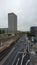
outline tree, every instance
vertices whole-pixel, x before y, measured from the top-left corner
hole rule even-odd
[[[27,31],[28,32],[24,32],[26,33],[28,37],[31,36],[31,33]]]
[[[5,33],[4,29],[3,31],[2,29],[2,34]]]
[[[0,35],[1,33],[1,28],[0,30]]]

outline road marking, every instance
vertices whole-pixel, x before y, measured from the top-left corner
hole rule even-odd
[[[24,57],[27,55],[25,54],[24,56],[24,53],[23,53],[21,61],[21,65],[22,65]]]
[[[13,65],[19,53],[23,53],[25,52],[17,52],[17,53],[12,63],[12,65]],[[23,55],[25,56],[27,54]]]
[[[18,63],[20,59],[19,57],[16,64],[17,65],[18,65]]]
[[[21,65],[22,65],[23,62],[24,54],[23,54],[21,62]]]
[[[12,65],[13,65],[19,53],[18,51],[12,63]]]
[[[29,61],[30,63],[30,58],[26,63],[26,65],[28,65]]]
[[[25,50],[24,48],[23,57],[22,55],[21,65],[22,65],[24,57],[26,56]],[[24,54],[25,52],[25,56]]]
[[[0,63],[0,65],[4,65],[3,64],[8,58],[15,49],[15,47],[13,47],[11,51],[8,53],[6,57],[4,57]]]

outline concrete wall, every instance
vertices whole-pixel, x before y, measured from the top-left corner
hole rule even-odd
[[[16,33],[17,31],[17,16],[13,13],[9,13],[8,16],[8,32],[11,33]]]

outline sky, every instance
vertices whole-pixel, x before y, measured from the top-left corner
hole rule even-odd
[[[0,28],[7,28],[8,26],[8,13],[12,13],[12,12],[16,14],[17,16],[17,30],[25,31],[29,31],[31,26],[37,26],[37,0],[0,0]]]

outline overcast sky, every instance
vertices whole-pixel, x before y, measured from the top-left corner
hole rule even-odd
[[[37,0],[0,0],[0,27],[8,27],[8,13],[14,12],[17,16],[17,29],[23,31],[31,30],[30,29],[30,27],[33,26],[37,26]]]

